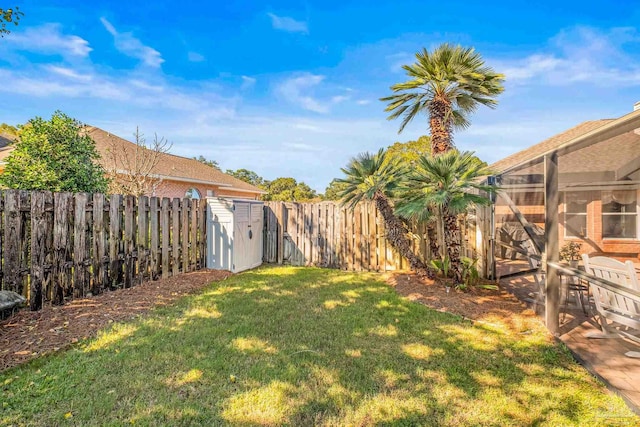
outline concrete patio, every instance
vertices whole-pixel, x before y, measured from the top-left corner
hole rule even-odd
[[[640,414],[640,359],[626,357],[625,353],[629,351],[640,351],[640,345],[626,338],[606,339],[591,339],[586,337],[587,333],[600,331],[592,304],[587,304],[586,315],[575,303],[575,295],[570,294],[562,310],[560,319],[561,325],[559,339],[568,347],[578,362],[585,366],[589,371],[605,383],[609,389],[618,394],[624,399],[633,411]],[[529,305],[540,315],[544,315],[544,306],[536,299],[537,287],[532,273],[500,279],[501,286]],[[502,265],[499,271],[503,276],[516,271],[524,266],[522,261],[511,261]]]

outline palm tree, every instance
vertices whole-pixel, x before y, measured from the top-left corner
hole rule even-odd
[[[399,254],[407,259],[412,270],[431,278],[433,277],[433,271],[411,250],[412,243],[408,236],[408,230],[403,221],[395,215],[393,206],[390,201],[390,197],[404,173],[398,162],[387,158],[384,149],[380,149],[377,154],[363,153],[352,159],[346,168],[341,169],[346,177],[337,181],[345,186],[340,192],[342,203],[352,209],[360,202],[366,200],[373,200],[385,223],[386,238]]]
[[[451,264],[451,269],[457,282],[462,280],[462,266],[460,256],[460,244],[459,227],[457,223],[458,215],[465,212],[472,205],[485,205],[490,203],[489,199],[479,192],[494,193],[495,187],[484,185],[479,178],[491,174],[485,163],[475,156],[473,152],[460,152],[456,150],[451,150],[438,156],[429,156],[423,155],[418,161],[415,169],[409,173],[403,186],[399,191],[402,195],[396,207],[396,214],[409,219],[422,220],[428,219],[429,215],[434,212],[440,214],[443,220],[443,233],[446,250]]]
[[[497,105],[496,96],[503,92],[504,75],[493,72],[492,68],[486,66],[481,56],[472,48],[465,48],[444,43],[430,53],[425,49],[416,54],[416,64],[404,65],[403,68],[411,80],[391,86],[391,90],[396,94],[380,99],[388,104],[385,111],[391,112],[388,119],[395,119],[402,116],[402,122],[398,133],[421,112],[428,113],[431,135],[431,147],[434,155],[447,151],[453,147],[452,132],[454,128],[465,128],[469,126],[468,115],[476,110],[479,104],[492,108]]]

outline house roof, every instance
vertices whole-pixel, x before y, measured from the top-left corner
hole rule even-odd
[[[6,158],[12,152],[14,148],[13,143],[15,138],[11,135],[0,133],[0,163],[4,162]]]
[[[600,119],[602,120],[587,121],[549,138],[539,143],[511,155],[492,164],[489,168],[499,173],[511,168],[559,147],[575,138],[583,135],[616,119]]]
[[[266,193],[259,188],[220,171],[197,160],[166,153],[161,153],[154,173],[166,179],[171,179],[216,185],[225,189],[260,194]],[[122,152],[136,149],[136,145],[131,142],[93,126],[86,126],[86,132],[94,140],[96,147],[102,158],[102,163],[106,170],[123,170],[123,165],[117,165],[111,150],[117,150]]]

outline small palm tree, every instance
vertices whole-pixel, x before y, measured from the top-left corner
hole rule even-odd
[[[407,177],[403,187],[399,189],[400,199],[396,207],[396,213],[400,216],[410,219],[423,220],[428,219],[432,212],[440,214],[443,220],[443,230],[444,242],[454,277],[459,283],[462,279],[462,266],[460,254],[460,231],[457,219],[458,215],[465,212],[472,205],[486,205],[491,202],[486,196],[481,195],[480,191],[487,193],[495,192],[495,187],[484,185],[479,178],[491,174],[485,163],[476,157],[473,152],[460,152],[456,150],[451,150],[438,156],[422,156],[418,161],[416,167]]]
[[[426,49],[416,54],[416,64],[402,66],[411,80],[391,86],[391,90],[396,94],[380,99],[388,104],[385,111],[391,112],[389,120],[403,116],[399,133],[418,115],[424,112],[428,114],[431,134],[431,147],[434,155],[447,151],[453,147],[452,132],[454,128],[466,128],[470,124],[467,116],[476,110],[478,105],[484,105],[493,108],[497,103],[495,97],[503,92],[504,75],[493,72],[492,68],[486,66],[481,56],[472,48],[464,48],[460,46],[454,46],[444,43],[430,53]]]
[[[346,168],[340,169],[347,177],[337,180],[345,186],[340,192],[342,203],[352,209],[360,202],[366,200],[373,200],[385,223],[386,238],[399,253],[409,261],[411,269],[432,278],[434,274],[429,268],[412,250],[407,228],[401,219],[396,216],[390,197],[404,173],[398,162],[387,158],[384,150],[380,149],[377,154],[363,153],[352,159]]]

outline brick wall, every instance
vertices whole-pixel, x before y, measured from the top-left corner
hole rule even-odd
[[[580,238],[565,237],[564,205],[564,199],[561,194],[561,203],[559,207],[559,241],[560,247],[569,241],[574,241],[582,244],[581,252],[593,255],[605,255],[624,260],[640,261],[640,239],[602,239],[602,203],[599,190],[591,193],[587,207],[587,237]],[[516,204],[528,221],[544,226],[544,206],[532,204],[538,196],[512,195],[515,199],[524,204]],[[511,209],[499,200],[495,208],[497,222],[508,222],[517,221]]]
[[[623,260],[628,260],[636,261],[640,260],[640,239],[613,239],[609,238],[605,239],[602,236],[602,203],[600,192],[593,192],[590,200],[587,206],[587,236],[584,238],[577,238],[565,237],[564,222],[564,202],[559,208],[560,216],[559,220],[560,238],[560,246],[569,241],[574,241],[582,244],[581,252],[593,255],[604,255],[613,257]]]
[[[185,182],[181,181],[163,180],[156,189],[155,196],[174,198],[176,197],[181,198],[185,197],[186,192],[191,188],[197,189],[203,199],[208,196],[207,190],[213,191],[213,196],[246,198],[253,199],[257,199],[257,195],[253,193],[243,192],[235,192],[219,186]]]

